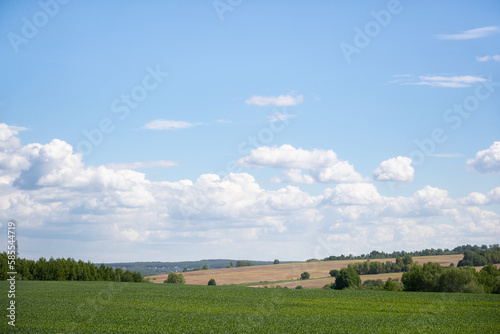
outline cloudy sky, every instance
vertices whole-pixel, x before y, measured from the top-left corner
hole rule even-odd
[[[500,243],[500,1],[362,1],[249,1],[245,0],[167,1],[84,1],[45,0],[0,2],[0,225],[4,235],[0,240],[0,248],[7,249],[7,220],[16,219],[21,257],[67,257],[95,261],[169,261],[211,258],[303,260],[341,254],[453,247],[464,244]]]

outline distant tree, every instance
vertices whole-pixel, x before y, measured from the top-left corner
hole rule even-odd
[[[168,274],[167,280],[164,281],[164,283],[173,284],[183,284],[185,283],[185,279],[182,273],[176,273],[172,272]]]
[[[339,270],[335,269],[331,269],[329,273],[331,277],[336,277],[339,272]]]
[[[488,264],[488,260],[482,255],[476,252],[469,251],[465,251],[464,254],[464,258],[458,262],[457,267],[468,266],[484,266]]]
[[[359,287],[361,284],[361,280],[358,273],[352,267],[348,267],[348,268],[341,269],[339,273],[337,274],[335,284],[335,289],[340,290],[351,287]]]
[[[188,270],[185,266],[183,269],[183,272],[188,272]]]
[[[209,266],[206,264],[205,264],[202,266],[202,270],[208,270]]]
[[[209,280],[208,283],[209,286],[215,286],[216,284],[215,278],[214,280],[213,278]]]
[[[280,261],[277,259],[275,259],[273,263],[274,264],[280,264]]]
[[[310,278],[310,274],[307,272],[303,272],[301,275],[301,280],[306,280]]]
[[[231,268],[234,266],[232,260],[229,265]]]
[[[253,266],[255,265],[251,262],[246,260],[238,260],[236,263],[236,267]]]
[[[411,256],[408,253],[403,259],[403,264],[406,265],[411,265],[413,264],[413,260]]]

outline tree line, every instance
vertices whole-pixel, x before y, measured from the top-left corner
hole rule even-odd
[[[51,258],[47,260],[43,257],[38,260],[29,260],[22,258],[15,259],[15,265],[16,279],[21,280],[58,281],[105,281],[128,282],[142,282],[145,280],[139,272],[132,272],[118,268],[114,269],[103,264],[97,266],[89,261],[85,262],[81,260],[77,261],[71,258]],[[6,251],[0,254],[0,280],[4,280],[8,278],[7,272],[13,272],[8,266],[8,257]]]
[[[496,247],[498,248],[482,249],[474,251],[466,250],[464,253],[464,258],[458,262],[457,267],[468,266],[484,266],[490,264],[500,263],[500,248]]]
[[[387,253],[374,250],[368,254],[362,254],[358,256],[355,256],[351,254],[347,255],[343,255],[337,256],[334,255],[324,258],[323,261],[346,260],[356,260],[393,258],[400,257],[404,257],[407,255],[414,257],[423,256],[450,255],[457,254],[463,254],[467,251],[473,252],[492,251],[499,251],[500,253],[500,248],[499,244],[494,244],[489,246],[485,245],[480,246],[474,245],[466,245],[458,246],[451,250],[446,248],[445,250],[440,248],[436,249],[432,248],[419,251],[408,252],[402,251],[395,251],[391,253]],[[316,259],[311,259],[307,261],[313,261]]]
[[[377,261],[372,261],[374,262],[368,260],[363,262],[358,262],[348,265],[348,267],[352,267],[359,275],[372,274],[391,273],[402,272],[406,272],[410,270],[413,264],[413,260],[411,256],[407,254],[406,256],[402,257],[396,257],[396,261],[392,262],[388,261],[385,263]]]
[[[443,267],[435,263],[428,263],[421,266],[417,264],[408,272],[403,274],[402,281],[405,291],[438,292],[452,292],[475,293],[500,293],[500,271],[491,264],[486,265],[478,273],[475,268],[466,266],[460,267]]]

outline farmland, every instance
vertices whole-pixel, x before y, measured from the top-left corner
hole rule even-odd
[[[244,284],[254,282],[258,284],[266,281],[271,282],[289,280],[297,280],[302,272],[306,271],[310,273],[312,280],[292,282],[279,283],[280,286],[294,287],[299,284],[305,287],[320,288],[326,284],[333,282],[333,278],[328,278],[330,269],[340,269],[346,267],[351,263],[360,262],[360,260],[343,260],[341,261],[323,261],[313,262],[291,263],[275,265],[229,268],[189,272],[183,273],[187,284],[200,285],[206,285],[211,278],[215,279],[218,285],[239,284]],[[432,256],[420,257],[414,257],[413,260],[422,264],[429,262],[437,263],[443,266],[447,266],[451,263],[457,264],[464,256],[460,254],[455,255]],[[402,273],[391,273],[393,274],[373,275],[363,275],[361,280],[382,278],[384,281],[388,278],[400,278]],[[162,283],[167,277],[167,275],[157,275],[152,277],[154,283]],[[387,262],[385,261],[395,262],[395,259],[379,259],[373,261]]]
[[[417,293],[375,291],[357,291],[274,289],[252,289],[235,286],[201,286],[105,282],[53,282],[19,281],[17,285],[16,299],[17,315],[15,333],[92,333],[96,332],[119,333],[184,333],[188,332],[213,333],[267,333],[272,332],[301,333],[305,332],[408,333],[420,332],[475,333],[492,333],[500,331],[500,296],[481,294]],[[0,297],[4,311],[7,304],[7,296],[4,292]],[[9,332],[4,315],[0,332]],[[7,282],[0,282],[0,290],[8,291]]]

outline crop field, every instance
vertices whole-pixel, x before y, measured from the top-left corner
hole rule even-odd
[[[235,286],[202,286],[132,283],[86,282],[52,282],[20,281],[16,284],[16,330],[7,325],[7,318],[3,314],[0,332],[5,333],[213,333],[380,333],[500,333],[500,295],[480,294],[418,293],[375,291],[355,291],[276,289],[257,289]],[[7,293],[2,293],[0,297],[4,314],[8,302]],[[7,282],[0,282],[0,290],[8,292]]]
[[[341,269],[347,267],[349,263],[361,262],[364,260],[344,260],[342,261],[325,261],[293,263],[273,265],[256,266],[195,271],[183,273],[187,284],[200,285],[206,285],[211,278],[215,279],[218,285],[239,284],[266,281],[295,280],[299,278],[301,273],[305,271],[309,272],[311,278],[324,278],[321,282],[312,280],[306,284],[317,288],[333,281],[333,279],[325,278],[329,276],[329,271],[333,269]],[[429,262],[437,263],[443,266],[447,266],[451,263],[457,264],[464,256],[459,254],[457,255],[429,256],[423,257],[414,257],[413,260],[422,264]],[[162,283],[166,279],[168,275],[157,275],[151,277],[153,283]],[[385,281],[388,277],[395,278],[402,277],[398,273],[382,277]],[[373,261],[387,262],[385,261],[395,262],[395,259],[378,259]],[[281,286],[294,286],[303,283],[297,283],[291,282]],[[362,279],[378,279],[373,277],[363,277],[369,275],[363,275]]]

